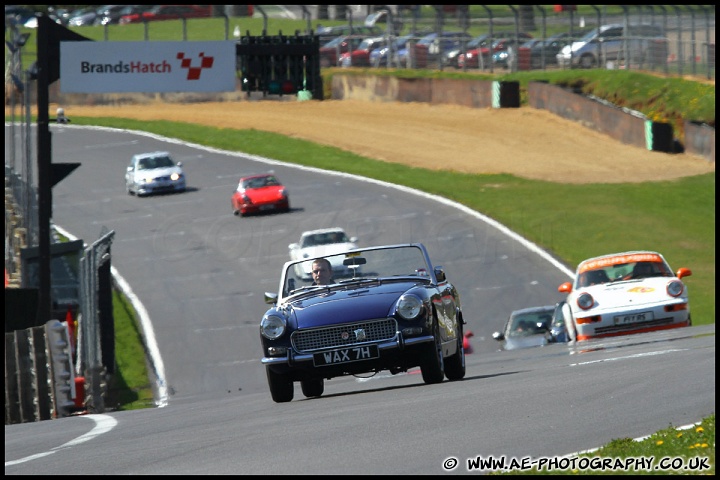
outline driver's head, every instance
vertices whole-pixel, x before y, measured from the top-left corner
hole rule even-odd
[[[331,264],[329,260],[325,258],[321,258],[315,260],[312,265],[312,276],[314,284],[319,285],[326,285],[332,283],[332,268]]]

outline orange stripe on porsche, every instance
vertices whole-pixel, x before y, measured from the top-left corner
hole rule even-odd
[[[588,261],[583,263],[579,266],[578,271],[580,273],[590,270],[594,270],[609,266],[634,262],[653,262],[662,263],[662,260],[660,256],[656,254],[646,254],[636,254],[613,256],[595,260]]]

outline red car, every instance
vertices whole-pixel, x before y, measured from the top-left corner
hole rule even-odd
[[[340,56],[344,53],[353,51],[357,49],[364,39],[368,37],[367,35],[359,35],[355,34],[337,37],[319,48],[320,59],[320,66],[324,68],[339,66],[340,64]]]
[[[159,5],[149,10],[122,16],[117,23],[121,24],[138,23],[149,21],[167,20],[187,18],[199,18],[210,17],[212,14],[212,9],[210,5]]]
[[[466,52],[459,55],[457,61],[459,68],[479,68],[479,55],[482,54],[484,67],[489,67],[492,57],[492,55],[500,51],[506,50],[510,47],[516,47],[516,40],[513,36],[512,38],[501,38],[494,41],[491,48],[486,45],[480,48],[471,49]],[[521,43],[533,37],[530,34],[520,33],[519,37]]]
[[[237,189],[233,192],[231,200],[232,209],[234,215],[245,216],[249,214],[271,211],[289,212],[290,206],[287,188],[281,184],[277,178],[272,174],[268,173],[242,177],[239,182]]]
[[[377,48],[382,48],[386,43],[386,39],[382,36],[377,37],[369,37],[364,39],[355,50],[348,52],[342,53],[340,57],[340,66],[345,67],[355,66],[358,67],[370,67],[370,52]]]

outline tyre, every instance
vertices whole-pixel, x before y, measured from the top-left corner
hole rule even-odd
[[[458,332],[458,340],[457,352],[445,361],[444,372],[447,379],[451,381],[459,380],[464,378],[466,372],[465,357],[465,352],[463,346],[463,332],[461,327]]]
[[[584,54],[580,59],[579,63],[582,68],[588,69],[593,68],[595,67],[597,62],[596,61],[595,57],[591,54]]]
[[[322,378],[315,378],[309,379],[301,380],[301,388],[304,396],[310,398],[315,397],[319,397],[323,394],[324,390],[324,382]]]
[[[434,327],[434,337],[435,339],[432,345],[427,346],[423,356],[421,367],[421,372],[423,380],[426,384],[432,384],[441,383],[444,378],[444,364],[439,333],[437,327]]]
[[[280,374],[272,371],[270,367],[266,367],[266,373],[269,387],[272,399],[277,403],[284,403],[292,401],[294,394],[294,388],[292,380],[291,381],[287,375]]]

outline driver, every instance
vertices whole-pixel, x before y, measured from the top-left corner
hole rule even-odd
[[[325,258],[320,258],[313,261],[311,273],[312,273],[313,285],[328,285],[334,283],[332,266],[329,260]]]

